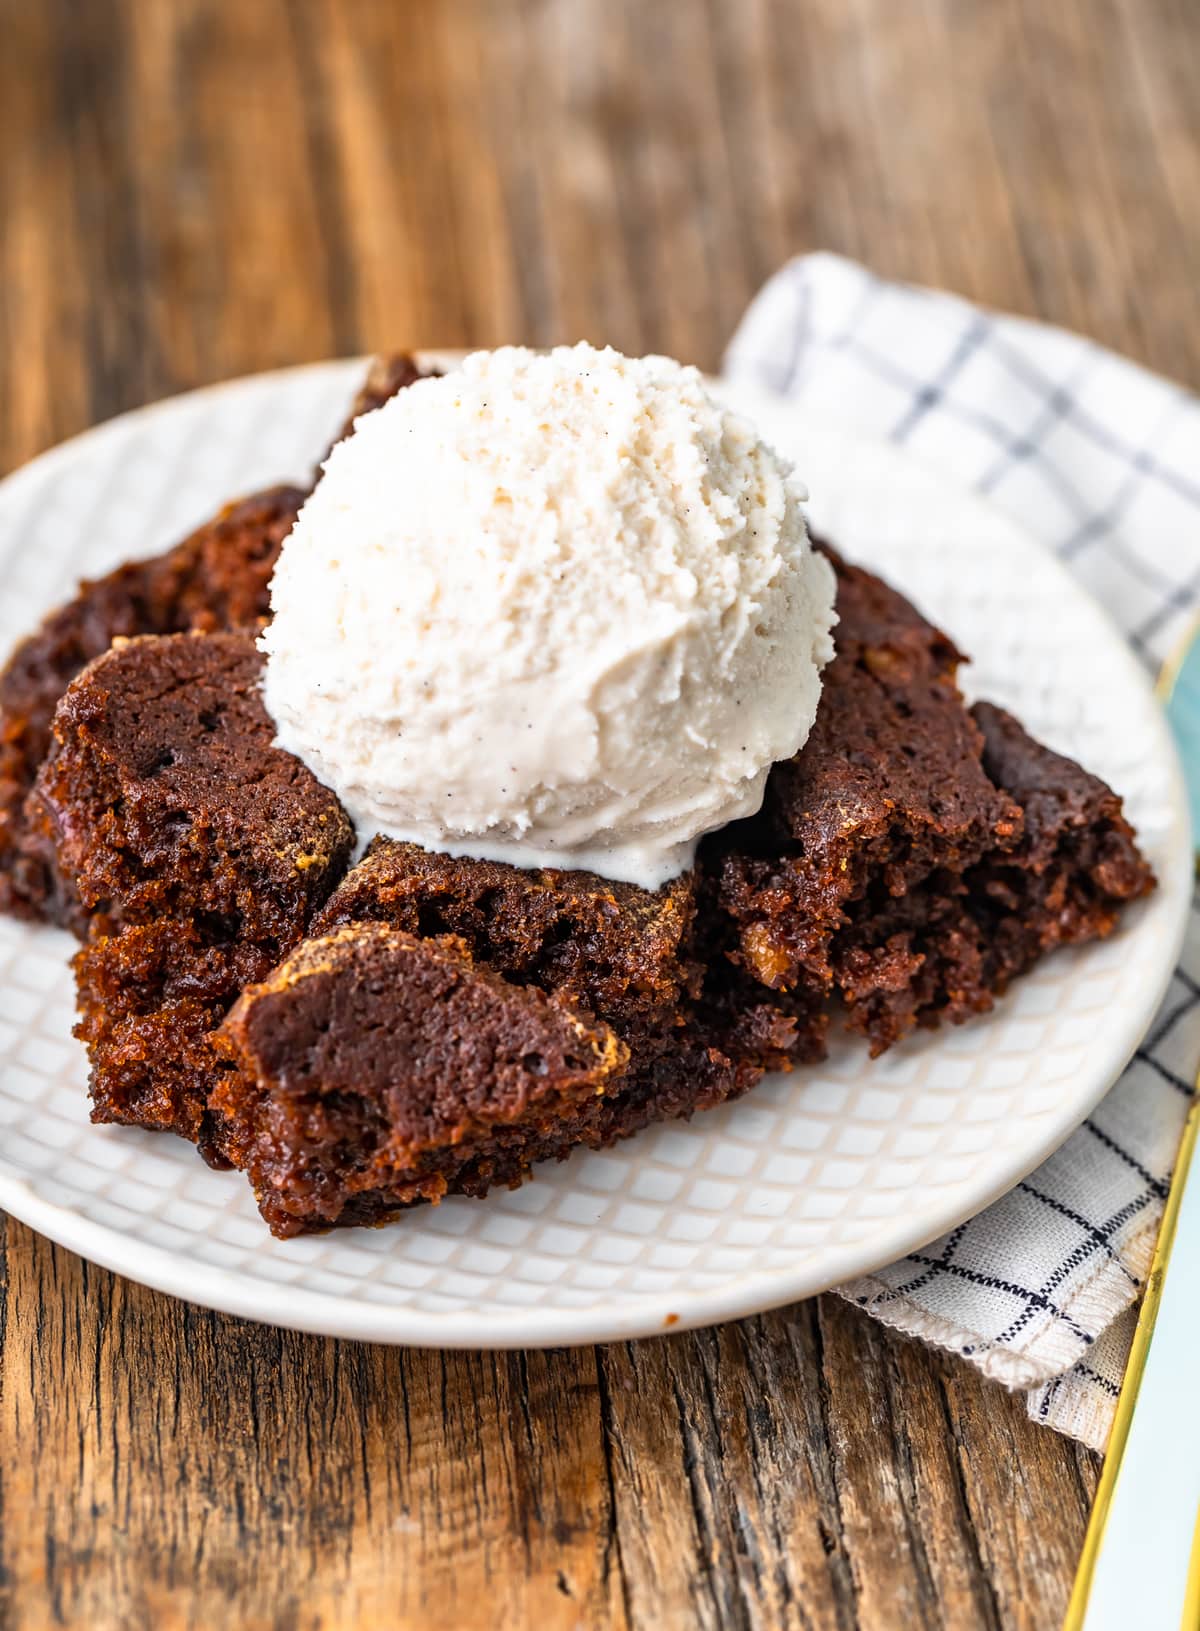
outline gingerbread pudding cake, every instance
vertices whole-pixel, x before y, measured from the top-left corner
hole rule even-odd
[[[969,1020],[1054,949],[1106,936],[1154,882],[1115,792],[990,703],[963,700],[957,646],[891,586],[807,535],[791,470],[677,365],[578,348],[561,354],[491,353],[437,383],[404,355],[376,363],[318,479],[237,501],[173,549],[90,582],[18,647],[0,678],[0,909],[70,927],[82,942],[74,964],[94,1119],[174,1132],[247,1176],[268,1226],[279,1235],[384,1220],[419,1202],[522,1182],[533,1165],[731,1100],[771,1072],[820,1060],[832,1029],[848,1028],[875,1055],[920,1029]]]

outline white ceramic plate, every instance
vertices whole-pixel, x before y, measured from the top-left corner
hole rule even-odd
[[[822,1068],[770,1079],[741,1103],[648,1132],[606,1154],[580,1153],[516,1191],[417,1209],[394,1225],[281,1243],[270,1239],[240,1174],[210,1172],[187,1145],[168,1137],[88,1124],[83,1049],[72,1040],[71,942],[60,932],[0,923],[0,1205],[69,1248],[141,1282],[239,1315],[336,1335],[447,1346],[529,1346],[608,1340],[714,1322],[806,1296],[913,1250],[996,1198],[1054,1149],[1114,1081],[1151,1019],[1177,955],[1192,870],[1177,760],[1144,676],[1103,616],[1050,557],[1002,516],[888,447],[855,441],[772,400],[746,401],[771,438],[794,455],[812,491],[812,516],[849,554],[888,574],[976,656],[968,687],[1012,707],[1035,732],[1107,777],[1123,795],[1162,883],[1109,943],[1051,957],[985,1020],[907,1043],[873,1064],[857,1042],[838,1043]],[[51,452],[0,485],[0,648],[6,648],[84,575],[171,543],[231,495],[302,473],[341,419],[362,365],[337,363],[234,382],[127,415]]]

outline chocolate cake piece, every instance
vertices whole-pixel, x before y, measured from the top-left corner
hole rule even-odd
[[[118,934],[94,936],[76,953],[73,964],[80,987],[104,1019],[119,1019],[151,1012],[166,1002],[185,1001],[227,1005],[245,986],[265,978],[279,959],[273,941],[263,945],[247,939],[221,937],[204,918],[159,918],[146,924],[126,925]]]
[[[1115,926],[1122,908],[1154,888],[1153,873],[1138,850],[1118,796],[1098,778],[1034,740],[1011,714],[983,701],[970,710],[983,735],[983,764],[991,779],[1021,806],[1024,832],[1017,845],[999,848],[959,875],[939,873],[872,922],[843,931],[834,942],[838,983],[854,1028],[869,1036],[875,1054],[901,1039],[912,1027],[956,1023],[991,1008],[1010,982],[1058,946],[1105,937]]]
[[[213,1050],[213,1035],[233,999],[219,1007],[187,999],[166,1003],[146,1013],[131,1013],[115,1019],[89,1004],[73,1033],[86,1045],[90,1062],[89,1089],[92,1122],[133,1126],[152,1131],[173,1132],[196,1144],[207,1163],[220,1169],[229,1166],[216,1139],[213,1120],[205,1107],[224,1066]]]
[[[1119,797],[1104,782],[1071,760],[1034,741],[1014,717],[992,703],[980,702],[971,711],[984,736],[984,764],[992,778],[1019,802],[1024,812],[1024,836],[1013,849],[988,855],[967,876],[967,907],[980,925],[987,951],[986,974],[997,993],[1004,990],[1011,979],[1057,945],[1082,943],[1111,933],[1124,907],[1152,890],[1156,879],[1139,850]]]
[[[277,748],[258,685],[262,659],[248,634],[188,634],[123,641],[88,666],[71,684],[54,717],[54,741],[29,802],[36,826],[91,924],[91,941],[76,960],[81,1035],[89,1047],[94,1118],[172,1127],[189,1138],[204,1135],[203,1112],[216,1063],[202,1042],[248,981],[260,978],[298,943],[349,861],[354,833],[339,803],[296,759]]]
[[[466,941],[476,959],[518,983],[533,983],[604,1019],[628,1045],[640,1067],[660,1053],[690,1046],[721,1054],[743,1091],[748,1074],[821,1057],[826,1016],[793,997],[765,990],[726,958],[713,956],[707,915],[697,910],[697,874],[690,872],[654,891],[582,871],[517,868],[509,864],[429,852],[414,844],[378,839],[339,885],[313,927],[316,934],[353,922],[376,921],[420,935],[451,933]]]
[[[680,1025],[682,1006],[698,991],[701,971],[689,947],[695,908],[693,878],[689,873],[653,892],[582,871],[518,868],[506,863],[456,857],[380,838],[336,889],[313,928],[319,934],[351,922],[376,921],[422,936],[453,934],[468,944],[474,957],[511,980],[552,991],[600,1016],[629,1041]]]
[[[228,938],[293,945],[343,869],[353,842],[351,827],[336,798],[298,760],[273,745],[275,731],[258,690],[262,659],[251,636],[233,633],[139,638],[118,643],[73,681],[55,714],[52,749],[40,770],[31,806],[32,818],[53,840],[57,859],[86,910],[107,927],[198,914],[221,924]]]
[[[876,917],[849,926],[836,935],[829,951],[845,1027],[868,1038],[873,1058],[903,1038],[917,1025],[932,1027],[942,1023],[959,1023],[993,1007],[995,991],[980,925],[969,909],[966,875],[947,872],[934,875],[908,895],[892,903]]]
[[[296,487],[277,487],[225,507],[218,516],[162,556],[125,564],[103,578],[83,583],[74,599],[53,613],[17,647],[0,676],[0,910],[27,917],[44,917],[83,932],[76,904],[62,889],[51,856],[29,836],[24,804],[49,747],[54,710],[72,678],[90,661],[107,650],[116,638],[253,624],[269,611],[268,585],[280,544],[289,531],[306,494]]]
[[[766,987],[744,969],[726,951],[713,947],[709,949],[700,992],[688,1014],[686,1035],[729,1059],[738,1073],[783,1071],[820,1062],[826,1056],[830,1011],[828,1002],[816,998],[809,987],[789,991]]]
[[[735,1063],[710,1045],[702,1030],[686,1021],[668,1048],[631,1050],[614,1030],[558,993],[511,981],[476,961],[457,936],[422,938],[380,924],[359,921],[307,942],[280,970],[244,994],[217,1037],[233,1068],[217,1080],[209,1098],[222,1154],[248,1172],[265,1219],[279,1235],[385,1219],[406,1205],[452,1192],[482,1197],[491,1186],[520,1184],[535,1161],[563,1158],[580,1145],[599,1149],[657,1122],[713,1106],[753,1085],[762,1070]],[[588,1074],[563,1080],[563,1057],[530,1038],[524,1026],[549,1012],[571,1027],[573,1068],[580,1036],[589,1041]],[[419,1141],[408,1131],[413,1094],[421,1107],[433,1096],[437,1115],[423,1117]],[[521,1041],[498,1049],[492,1014]],[[454,997],[440,994],[448,969],[454,974]],[[495,1115],[497,1087],[506,1113]],[[512,1078],[514,1054],[523,1070]],[[482,1001],[482,1019],[469,1007]],[[429,959],[438,972],[430,984]]]
[[[838,574],[837,656],[825,673],[821,703],[810,740],[795,759],[772,770],[761,815],[726,829],[701,848],[703,918],[715,936],[723,917],[730,926],[724,953],[761,984],[808,1001],[840,1006],[846,1026],[867,1036],[876,1055],[918,1026],[955,1023],[987,1010],[1013,977],[1057,944],[1108,933],[1122,905],[1153,885],[1113,792],[1078,766],[1040,746],[1008,715],[986,703],[968,710],[954,682],[959,655],[947,639],[888,585],[828,552]]]
[[[606,1095],[626,1070],[628,1051],[607,1026],[532,985],[517,986],[475,963],[465,943],[449,935],[423,939],[379,924],[359,924],[307,942],[266,981],[250,987],[234,1007],[220,1036],[237,1067],[214,1090],[212,1103],[221,1118],[223,1152],[249,1176],[264,1217],[278,1236],[339,1224],[380,1221],[418,1200],[436,1200],[449,1191],[483,1195],[492,1184],[518,1182],[532,1161],[563,1151],[596,1121]]]
[[[52,855],[29,834],[24,805],[50,743],[50,725],[56,705],[74,676],[119,637],[249,627],[269,614],[269,585],[278,551],[308,493],[309,486],[276,486],[230,504],[180,543],[151,559],[124,564],[100,579],[83,582],[75,596],[18,645],[0,675],[0,910],[23,917],[55,921],[83,935],[87,924],[55,873]],[[424,375],[412,358],[399,353],[374,362],[341,435],[350,434],[354,419]]]
[[[713,907],[714,874],[702,871],[653,894],[579,873],[519,870],[507,865],[427,853],[414,845],[379,841],[333,894],[317,925],[331,938],[305,944],[292,966],[320,972],[328,991],[316,1016],[283,971],[243,999],[222,1033],[237,1069],[219,1079],[211,1095],[225,1154],[249,1171],[265,1216],[278,1233],[379,1220],[413,1201],[519,1183],[534,1161],[563,1157],[577,1146],[604,1147],[646,1126],[725,1101],[751,1086],[767,1067],[820,1056],[829,1004],[811,1006],[807,991],[770,989],[727,954],[728,923]],[[958,820],[936,866],[910,870],[903,890],[877,890],[871,910],[857,914],[849,898],[826,948],[832,990],[877,1052],[914,1026],[961,1019],[988,1006],[1013,975],[1059,941],[1106,932],[1122,905],[1150,886],[1117,799],[1102,783],[1032,741],[1012,719],[983,703],[961,737],[976,747],[977,808],[1005,812],[989,847],[961,837],[971,820]],[[383,933],[413,949],[452,944],[476,971],[512,993],[547,992],[581,1021],[607,1022],[624,1058],[595,1096],[567,1104],[524,1103],[502,1130],[460,1132],[468,1108],[448,1086],[440,1124],[419,1156],[393,1154],[391,1084],[362,1066],[346,1067],[366,1021],[336,994],[339,981],[370,983],[355,948],[360,935]],[[279,1018],[269,1029],[272,1051],[239,1029],[259,991],[272,993]],[[407,1016],[410,995],[371,964],[377,981],[381,1032],[393,1002]],[[324,948],[341,936],[346,962],[333,962]],[[921,831],[932,849],[936,824],[926,813]],[[886,771],[882,731],[871,739]],[[424,1064],[418,1047],[409,1068]]]
[[[835,657],[824,673],[821,701],[811,735],[799,755],[772,768],[761,813],[712,837],[701,850],[701,869],[715,881],[715,909],[728,917],[736,937],[732,956],[763,985],[825,1001],[850,977],[848,969],[840,982],[835,937],[845,929],[863,928],[855,943],[859,958],[887,939],[886,926],[894,907],[934,874],[958,874],[989,851],[1015,844],[1021,831],[1021,809],[988,777],[982,762],[983,739],[958,690],[955,677],[960,655],[952,642],[883,581],[826,549],[838,576]]]
[[[287,964],[240,999],[215,1039],[233,1067],[214,1081],[209,1100],[219,1152],[249,1175],[263,1214],[274,1232],[283,1235],[385,1219],[409,1204],[455,1192],[481,1198],[493,1186],[516,1187],[536,1162],[564,1158],[578,1147],[604,1148],[651,1125],[715,1106],[747,1090],[763,1075],[760,1067],[735,1062],[710,1044],[703,1028],[686,1022],[668,1048],[631,1051],[612,1029],[559,994],[508,981],[472,958],[465,943],[450,935],[423,939],[376,923],[355,923],[305,943]],[[504,1087],[512,1051],[489,1057],[496,1044],[486,1024],[464,1018],[426,981],[425,960],[433,956],[463,966],[491,992],[485,1009],[525,1023],[529,1014],[555,1013],[599,1049],[603,1067],[561,1092],[561,1061],[525,1038],[520,1045],[526,1083],[503,1121],[478,1117],[476,1101],[490,1102],[493,1081]],[[420,1148],[395,1138],[396,1106],[414,1091],[427,1095],[436,1080],[438,1113]],[[456,1048],[471,1043],[481,1063],[441,1071],[443,1025]],[[307,977],[319,975],[315,999]],[[473,1038],[461,1027],[480,1023]]]
[[[213,1164],[226,1164],[216,1151],[206,1105],[216,1078],[225,1067],[212,1049],[211,1036],[245,986],[266,977],[278,961],[278,947],[224,938],[201,919],[162,918],[150,924],[125,926],[119,933],[92,938],[74,958],[79,1019],[74,1032],[89,1050],[91,1095],[96,1120],[174,1131],[197,1143]]]
[[[517,992],[540,991],[579,1017],[610,1027],[626,1062],[584,1114],[576,1107],[549,1126],[517,1131],[459,1170],[439,1156],[438,1172],[455,1191],[479,1195],[492,1183],[518,1183],[532,1161],[567,1155],[575,1146],[604,1147],[655,1122],[691,1115],[745,1092],[769,1069],[820,1055],[825,1016],[804,1013],[796,999],[758,988],[725,959],[709,975],[697,959],[702,941],[695,922],[695,879],[690,873],[654,892],[577,871],[519,869],[508,864],[430,853],[413,844],[380,839],[341,883],[314,924],[313,935],[327,937],[383,928],[423,944],[452,940],[481,972],[486,970]],[[244,1041],[238,1048],[244,1071],[217,1083],[212,1103],[220,1109],[226,1149],[237,1166],[248,1164],[240,1146],[264,1136],[269,1147],[278,1134],[251,1131],[273,1116],[271,1082],[287,1062],[281,1050],[269,1071],[253,1064]],[[307,1158],[313,1195],[344,1194],[345,1169],[357,1160],[352,1142],[340,1121],[337,1134],[314,1136]],[[362,1221],[361,1206],[336,1216],[324,1203],[310,1215],[298,1199],[289,1211],[289,1228]],[[412,1200],[441,1193],[441,1185],[413,1190]],[[399,1204],[394,1194],[378,1202],[385,1212]],[[263,1208],[276,1227],[273,1203]],[[261,1202],[264,1181],[254,1179]],[[246,1068],[258,1086],[248,1088]]]

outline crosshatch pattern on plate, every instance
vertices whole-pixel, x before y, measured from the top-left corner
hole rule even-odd
[[[873,1063],[856,1042],[838,1042],[824,1066],[767,1081],[741,1103],[653,1130],[604,1154],[578,1153],[518,1190],[414,1211],[392,1227],[280,1243],[267,1236],[241,1175],[209,1172],[190,1147],[168,1137],[88,1125],[83,1050],[71,1039],[70,941],[57,932],[0,922],[0,1172],[17,1212],[22,1192],[122,1241],[120,1267],[137,1275],[139,1251],[166,1252],[179,1260],[178,1290],[187,1295],[189,1266],[238,1282],[242,1304],[286,1290],[394,1312],[393,1336],[404,1337],[406,1314],[479,1318],[491,1334],[547,1311],[562,1316],[617,1307],[671,1308],[761,1284],[764,1302],[809,1291],[894,1257],[925,1217],[930,1237],[1031,1149],[1080,1085],[1106,1070],[1132,979],[1154,980],[1148,955],[1131,974],[1133,936],[1144,950],[1169,902],[1162,896],[1142,907],[1123,935],[1105,945],[1050,959],[983,1021],[911,1042]],[[1170,779],[1161,759],[1141,751],[1147,730],[1159,729],[1144,693],[1111,681],[1108,631],[1086,600],[1062,597],[1060,569],[981,506],[946,515],[929,478],[880,451],[856,449],[852,481],[845,480],[846,444],[815,426],[792,451],[814,495],[814,516],[850,554],[885,572],[949,627],[975,659],[969,689],[1013,706],[1036,732],[1104,774],[1126,797],[1152,857],[1161,868],[1176,839]],[[358,369],[336,365],[219,388],[100,429],[0,489],[0,645],[6,647],[79,576],[166,544],[240,490],[302,473],[340,418]]]

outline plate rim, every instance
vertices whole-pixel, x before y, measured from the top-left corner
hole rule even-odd
[[[774,1269],[729,1276],[719,1287],[689,1293],[671,1310],[671,1293],[623,1292],[583,1307],[502,1307],[433,1311],[336,1295],[285,1281],[271,1282],[138,1239],[37,1193],[30,1179],[7,1165],[0,1149],[0,1207],[52,1241],[116,1273],[169,1295],[232,1315],[295,1330],[391,1345],[493,1350],[586,1345],[710,1326],[768,1311],[874,1272],[982,1211],[1042,1163],[1086,1118],[1126,1067],[1169,985],[1183,941],[1191,900],[1192,849],[1182,765],[1149,679],[1107,611],[1039,540],[986,498],[960,486],[928,462],[844,425],[839,432],[900,467],[916,465],[961,501],[986,511],[1054,569],[1068,594],[1087,602],[1111,641],[1120,671],[1117,683],[1140,691],[1156,724],[1151,751],[1167,772],[1170,829],[1155,897],[1133,909],[1140,914],[1156,905],[1169,932],[1159,938],[1159,969],[1140,1006],[1127,1012],[1108,1071],[1099,1071],[1085,1099],[1071,1098],[1067,1113],[1048,1114],[1039,1125],[1040,1138],[1012,1152],[965,1206],[952,1200],[937,1217],[925,1213],[906,1231],[894,1226],[886,1258],[853,1241],[821,1252],[815,1275],[809,1258],[798,1271]],[[233,391],[282,385],[298,377],[352,375],[367,359],[349,358],[302,364],[226,380],[170,396],[112,417],[47,450],[0,479],[0,499],[7,499],[151,416],[186,411]],[[810,418],[787,399],[739,382],[713,381],[736,404],[759,400],[776,415],[789,412],[800,425]],[[425,349],[416,355],[449,359],[462,353]],[[838,432],[839,426],[822,420],[822,430]]]

